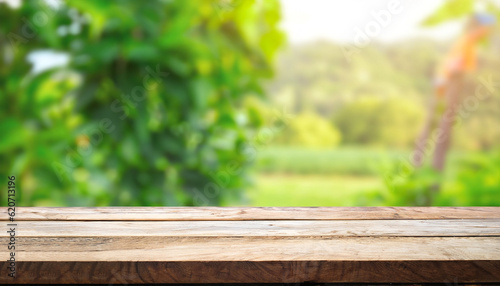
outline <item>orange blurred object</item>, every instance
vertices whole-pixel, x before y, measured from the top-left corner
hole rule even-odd
[[[445,95],[446,91],[446,84],[453,75],[459,73],[466,73],[475,71],[477,66],[477,46],[480,40],[490,33],[491,27],[489,26],[484,26],[478,25],[461,36],[445,57],[443,62],[438,67],[436,73],[436,94],[441,97]]]

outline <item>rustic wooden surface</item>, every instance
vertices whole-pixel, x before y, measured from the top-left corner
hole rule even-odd
[[[284,208],[143,208],[16,208],[16,249],[17,275],[15,279],[7,276],[8,242],[7,232],[3,231],[0,239],[4,246],[0,252],[2,256],[0,284],[38,283],[51,284],[88,283],[98,284],[165,283],[291,283],[306,282],[329,283],[442,283],[452,285],[459,283],[500,283],[500,208]],[[7,216],[2,219],[5,226]]]
[[[382,219],[395,220],[402,219],[406,220],[437,219],[488,219],[493,218],[500,219],[500,211],[498,207],[290,207],[286,208],[280,207],[168,207],[95,207],[91,208],[75,207],[68,208],[54,207],[26,207],[17,209],[16,220],[28,220],[32,221],[45,220],[57,220],[86,221],[91,220],[106,221],[111,220],[128,221],[132,220],[145,221],[179,221],[206,220],[210,221],[219,220],[323,220],[363,220]],[[0,220],[7,220],[7,217],[1,217]],[[2,208],[6,213],[6,208]]]

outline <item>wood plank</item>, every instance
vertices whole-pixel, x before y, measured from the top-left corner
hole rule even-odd
[[[285,283],[322,283],[357,283],[347,285],[359,285],[358,283],[391,283],[412,283],[407,286],[419,283],[438,283],[444,286],[454,286],[463,285],[457,283],[493,283],[497,286],[500,279],[500,263],[496,261],[277,261],[255,262],[249,261],[207,262],[72,262],[49,261],[45,262],[18,262],[19,276],[14,280],[4,275],[0,276],[0,284],[101,284],[108,285],[112,284],[125,285],[135,283]],[[0,263],[1,269],[7,269],[7,261]]]
[[[466,220],[329,220],[304,220],[292,221],[288,220],[276,221],[183,221],[23,221],[18,223],[18,237],[109,237],[132,236],[188,237],[292,237],[348,237],[381,236],[407,237],[436,236],[440,237],[449,236],[500,236],[500,219],[474,220]],[[7,232],[0,235],[7,236]]]
[[[240,237],[150,237],[146,236],[138,237],[19,237],[16,243],[21,246],[15,254],[19,261],[90,261],[155,261],[159,262],[186,261],[461,261],[500,260],[500,237],[346,237],[340,238]],[[4,257],[8,257],[8,251],[6,247],[0,253]],[[2,237],[1,243],[6,244],[8,238]]]
[[[122,284],[139,283],[295,283],[304,282],[327,283],[484,283],[488,282],[500,284],[500,208],[215,208],[17,208],[16,246],[17,278],[13,280],[7,276],[7,261],[0,262],[0,284],[118,283]],[[7,245],[9,238],[6,232],[0,234],[0,243]],[[9,250],[5,247],[0,249],[1,257],[9,258]]]
[[[18,253],[18,276],[14,283],[210,283],[230,283],[339,282],[359,283],[364,282],[405,283],[443,283],[447,281],[472,282],[489,282],[500,281],[500,237],[478,237],[466,238],[444,237],[396,238],[378,237],[319,239],[306,238],[302,239],[292,238],[271,239],[265,238],[174,238],[156,237],[82,238],[60,237],[56,238],[19,238],[19,245],[24,246]],[[0,283],[13,283],[3,272],[0,276]],[[2,272],[7,268],[3,262]]]
[[[294,207],[290,208],[268,207],[230,207],[226,208],[220,207],[136,207],[132,208],[122,207],[103,207],[89,208],[75,207],[67,208],[53,207],[17,207],[16,220],[20,221],[47,220],[65,220],[88,221],[95,220],[106,221],[110,220],[131,221],[141,221],[145,220],[158,221],[169,221],[202,220],[206,221],[225,220],[348,220],[361,220],[384,219],[393,220],[404,219],[408,220],[413,219],[500,219],[500,207],[470,207],[466,208],[452,207]],[[6,213],[7,207],[1,207],[0,211]],[[8,216],[1,216],[0,220],[6,221]]]

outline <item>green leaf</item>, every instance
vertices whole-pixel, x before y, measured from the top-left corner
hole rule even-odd
[[[422,23],[423,26],[435,26],[451,20],[456,20],[464,16],[468,15],[472,13],[474,8],[474,0],[448,0],[435,12],[424,20]]]

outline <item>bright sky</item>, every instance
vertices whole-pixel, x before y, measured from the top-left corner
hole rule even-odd
[[[445,1],[441,0],[282,0],[283,18],[282,28],[287,32],[290,43],[300,43],[322,39],[346,43],[355,43],[356,39],[357,29],[373,31],[370,40],[390,42],[418,36],[426,36],[436,39],[447,39],[452,38],[458,34],[462,27],[461,23],[452,23],[430,28],[419,27],[420,22],[438,8]],[[385,19],[385,27],[380,26],[379,32],[373,23],[369,23],[376,20],[372,13],[378,14],[382,9],[388,12],[379,14],[390,15],[390,19],[386,16],[381,18]],[[398,13],[393,14],[388,11],[388,6],[393,1],[399,4]]]

